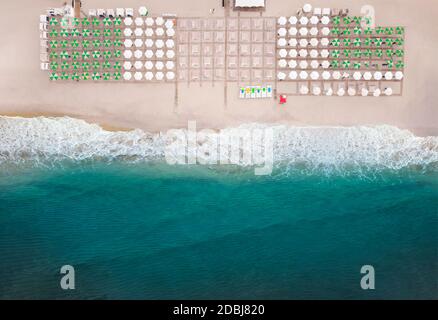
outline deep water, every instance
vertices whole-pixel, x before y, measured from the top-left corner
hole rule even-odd
[[[171,166],[158,163],[121,163],[77,162],[50,167],[14,166],[0,170],[0,298],[111,299],[235,299],[343,298],[352,299],[438,298],[438,173],[436,169],[383,170],[373,175],[306,173],[296,170],[283,174],[274,172],[273,176],[253,176],[253,170],[238,168]],[[76,273],[76,290],[65,291],[60,288],[60,267],[67,264],[74,266]],[[360,286],[362,265],[373,265],[376,273],[376,290],[362,290]]]

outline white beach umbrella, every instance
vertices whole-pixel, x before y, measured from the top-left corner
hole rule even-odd
[[[287,32],[285,28],[283,27],[281,28],[279,28],[277,34],[278,32],[278,36],[283,37],[285,37]]]
[[[138,17],[136,18],[135,19],[135,25],[138,26],[142,26],[144,22],[143,19],[144,18]]]
[[[347,91],[349,96],[355,96],[356,94],[356,89],[353,87],[349,87]]]
[[[301,36],[307,36],[308,32],[308,29],[304,27],[303,27],[299,29],[299,32]]]
[[[143,34],[143,29],[141,28],[136,28],[134,31],[135,36],[138,37],[142,36]]]
[[[397,71],[395,74],[395,79],[398,80],[402,80],[404,75],[403,76],[403,72],[401,71]]]
[[[300,79],[303,79],[304,80],[308,78],[308,73],[305,71],[301,71],[299,74]]]
[[[280,59],[278,62],[278,66],[281,68],[285,68],[287,65],[287,61],[284,59]]]
[[[132,56],[133,55],[131,50],[125,50],[123,54],[125,59],[130,59]]]
[[[157,50],[155,54],[157,58],[161,58],[159,59],[163,58],[164,54],[164,51],[162,50]]]
[[[295,69],[297,66],[297,62],[294,60],[289,60],[288,65],[290,69]]]
[[[361,95],[364,96],[368,96],[368,89],[364,87],[361,89]]]
[[[371,72],[366,72],[363,74],[363,78],[368,81],[371,80],[372,76]]]
[[[128,48],[132,47],[133,43],[132,40],[128,39],[125,39],[124,44],[124,46]]]
[[[283,58],[287,56],[287,50],[285,49],[280,49],[279,51],[279,55],[282,59]]]
[[[149,59],[150,59],[152,58],[154,54],[152,50],[146,50],[145,53],[145,57]]]
[[[314,47],[316,47],[318,44],[318,39],[316,38],[311,38],[310,41],[310,45]]]
[[[378,71],[374,73],[374,79],[377,80],[381,80],[382,78],[382,73]]]
[[[144,65],[147,70],[152,70],[154,65],[152,61],[146,61]]]
[[[314,25],[318,24],[319,20],[320,19],[316,16],[312,16],[310,19],[310,23]]]
[[[138,59],[142,58],[143,54],[144,53],[140,50],[136,50],[134,53],[134,57],[137,59]]]
[[[124,69],[126,70],[130,70],[132,67],[132,63],[128,61],[125,61],[123,65]]]
[[[135,72],[134,77],[134,79],[138,81],[142,80],[143,76],[144,75],[140,72]]]
[[[163,17],[157,17],[155,20],[155,22],[157,26],[161,26],[163,25],[165,21],[164,21]]]
[[[329,39],[327,38],[322,38],[320,41],[321,45],[324,46],[328,46],[329,42]]]
[[[149,37],[153,36],[154,32],[152,28],[146,28],[145,32],[144,32],[147,37]]]
[[[175,34],[175,30],[172,28],[166,30],[166,35],[169,37],[173,37]]]
[[[376,88],[373,93],[374,98],[375,97],[379,97],[381,94],[381,90],[378,88]]]
[[[153,26],[154,24],[154,19],[150,17],[149,17],[145,19],[145,24],[148,26]]]
[[[318,80],[319,78],[319,73],[316,71],[312,71],[310,75],[311,79],[314,80]]]
[[[309,32],[311,34],[309,35],[316,36],[318,33],[318,28],[314,27],[312,27]]]
[[[164,67],[164,63],[161,61],[157,61],[155,64],[155,68],[158,70],[162,70]]]
[[[279,38],[277,43],[279,47],[280,46],[281,47],[286,46],[287,43],[285,38]]]
[[[168,50],[166,53],[166,57],[169,59],[173,59],[175,56],[175,51],[173,50]]]
[[[134,42],[135,47],[140,48],[138,47],[142,47],[143,43],[143,40],[141,39],[136,39]]]
[[[172,61],[167,61],[166,64],[166,69],[171,70],[173,70],[175,66],[175,63]]]
[[[318,51],[314,49],[310,50],[310,57],[313,58],[317,58],[318,56]]]
[[[310,13],[312,10],[312,6],[309,4],[304,4],[303,9],[304,12],[306,13]]]
[[[124,36],[129,37],[131,36],[133,32],[132,33],[132,29],[128,28],[125,28],[124,31]]]
[[[131,26],[133,22],[132,18],[130,17],[126,17],[124,20],[124,24],[127,26]]]
[[[298,75],[296,71],[292,71],[289,73],[289,77],[292,81],[293,80],[297,79]]]
[[[292,16],[289,18],[289,22],[291,25],[295,25],[298,21],[297,17],[296,16]]]
[[[138,11],[141,16],[146,16],[148,13],[148,11],[146,7],[142,6],[140,7],[139,7]]]
[[[390,96],[394,93],[393,92],[392,88],[389,87],[384,89],[384,93],[386,96]]]
[[[159,39],[155,41],[155,46],[160,49],[164,47],[164,41],[160,39]]]
[[[305,95],[307,95],[309,93],[309,89],[307,85],[302,85],[299,90],[300,94]]]
[[[277,23],[278,21],[278,24],[282,26],[286,25],[287,21],[287,18],[282,16],[283,17],[279,17]]]
[[[166,73],[166,76],[167,80],[173,80],[175,77],[175,73],[170,71]]]
[[[296,36],[298,32],[297,28],[295,27],[290,27],[288,31],[289,35],[292,36]]]
[[[297,50],[293,49],[292,48],[289,52],[289,56],[292,58],[298,57],[297,56]],[[285,57],[286,57],[287,53],[287,52],[285,49],[283,53],[280,49],[280,57]],[[285,52],[284,56],[282,54]]]
[[[330,66],[330,62],[326,60],[324,60],[321,64],[322,68],[324,69],[328,69]]]
[[[303,60],[299,62],[299,65],[301,69],[307,69],[308,67],[308,62],[304,60]]]
[[[324,49],[320,51],[320,53],[321,57],[326,58],[329,56],[329,51],[326,49]]]
[[[321,29],[321,31],[322,35],[327,36],[330,34],[330,29],[327,27],[325,27]]]
[[[339,80],[341,77],[341,73],[338,71],[334,71],[332,74],[332,78],[336,80]]]
[[[348,79],[350,75],[348,72],[344,72],[342,75],[343,78]]]
[[[307,39],[300,39],[299,44],[301,47],[306,47],[308,46],[308,42]]]
[[[154,74],[151,72],[149,71],[145,73],[145,79],[149,81],[150,81],[154,78]]]
[[[320,95],[321,93],[321,88],[318,86],[314,86],[312,89],[313,96],[314,95]]]
[[[389,71],[387,72],[386,72],[384,76],[385,78],[385,80],[392,80],[393,78],[393,73]]]
[[[329,24],[330,20],[331,19],[327,16],[323,16],[321,19],[321,23],[325,25]]]
[[[297,39],[293,38],[288,41],[289,46],[294,47],[298,46],[297,45]]]
[[[303,25],[307,25],[309,20],[306,16],[302,16],[299,20],[300,24]]]
[[[164,29],[162,28],[157,28],[155,31],[156,35],[159,36],[163,36],[164,34]]]
[[[322,74],[322,78],[325,80],[329,80],[330,78],[330,72],[326,71],[325,70]]]
[[[168,29],[173,28],[174,24],[173,20],[168,19],[165,23],[165,27]]]
[[[286,78],[286,74],[283,72],[279,72],[277,75],[278,80],[284,80]]]
[[[299,56],[302,57],[307,57],[307,53],[308,54],[306,49],[301,49],[299,52]]]
[[[345,94],[345,89],[342,87],[337,90],[337,95],[340,96],[344,96]]]
[[[131,80],[132,76],[131,72],[126,72],[123,74],[123,78],[128,81]]]
[[[169,48],[173,48],[175,44],[174,45],[174,40],[170,39],[169,39],[167,40],[166,41],[166,47]]]
[[[328,96],[332,96],[333,94],[333,90],[330,86],[330,88],[326,90],[325,95]]]
[[[313,69],[317,69],[320,65],[318,61],[316,60],[312,60],[310,64]]]
[[[146,47],[151,48],[153,46],[154,42],[152,39],[146,39],[145,44]]]
[[[161,81],[162,79],[163,81],[164,76],[163,72],[157,72],[155,76],[157,80]]]
[[[140,61],[136,61],[134,64],[134,68],[138,70],[142,69],[143,67],[143,63]]]
[[[359,80],[363,77],[362,76],[361,72],[354,72],[353,77],[355,80]]]

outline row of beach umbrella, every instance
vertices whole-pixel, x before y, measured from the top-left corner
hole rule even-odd
[[[141,72],[137,72],[133,73],[129,72],[124,72],[123,75],[123,79],[127,81],[133,80],[140,81],[144,79],[148,81],[156,80],[161,81],[165,79],[171,81],[175,79],[175,73],[171,71],[165,72],[167,73],[159,72],[155,72],[149,71],[144,74]]]
[[[369,61],[365,61],[335,60],[324,60],[320,61],[316,60],[300,60],[298,61],[294,59],[289,60],[285,59],[279,59],[278,62],[278,67],[281,69],[287,68],[292,69],[300,68],[301,69],[307,69],[309,68],[316,69],[320,68],[325,69],[331,68],[358,69],[369,68],[370,66]],[[397,61],[395,64],[395,69],[403,69],[405,64],[401,61]],[[388,60],[385,67],[389,69],[394,69],[394,63],[392,60]]]
[[[124,25],[129,26],[133,25],[138,26],[142,26],[144,25],[149,27],[156,26],[162,26],[166,28],[167,29],[173,29],[174,27],[174,22],[171,18],[166,20],[162,17],[152,18],[153,17],[148,17],[145,19],[141,17],[132,18],[130,17],[126,17],[123,22],[124,22]]]
[[[142,50],[134,50],[136,51],[129,50],[125,50],[123,53],[124,58],[127,59],[135,58],[138,59],[142,58],[143,56],[149,59],[150,59],[155,56],[157,58],[161,59],[165,57],[168,59],[174,59],[175,55],[175,51],[173,50],[169,50],[165,51],[160,49],[158,50],[147,50],[143,52]]]
[[[291,71],[287,74],[281,70],[277,75],[278,80],[282,81],[287,79],[294,80],[300,79],[301,80],[328,80],[332,79],[334,80],[349,79],[351,75],[351,78],[357,81],[362,80],[369,81],[376,80],[374,81],[387,80],[387,81],[394,80],[400,81],[404,78],[403,72],[399,71],[395,72],[396,73],[390,72],[383,73],[379,71],[372,73],[368,71],[362,72],[357,71],[352,74],[347,72],[335,71],[331,72],[327,71],[322,72],[314,71],[310,72],[304,71],[299,72],[297,71]]]
[[[157,70],[161,70],[165,69],[170,70],[174,70],[175,68],[175,63],[172,61],[168,61],[164,63],[163,61],[156,61],[155,63],[151,61],[147,61],[143,63],[142,61],[135,61],[134,63],[128,62],[130,61],[125,61],[122,67],[126,70],[130,70],[134,68],[138,70],[140,70],[144,68],[148,70],[151,70],[155,68]]]
[[[168,39],[165,41],[161,39],[154,40],[150,39],[147,39],[143,41],[142,39],[137,39],[133,40],[129,39],[125,39],[123,43],[126,48],[130,48],[133,46],[137,47],[137,48],[145,46],[146,47],[150,48],[155,47],[160,49],[165,47],[169,49],[174,48],[175,44],[175,43],[172,39]]]
[[[323,91],[320,86],[314,86],[310,88],[306,85],[301,85],[298,92],[302,95],[306,95],[311,94],[317,96],[321,95],[332,96],[332,95],[343,96],[347,95],[350,96],[367,96],[371,95],[375,97],[379,97],[383,94],[390,97],[393,93],[393,88],[389,87],[384,88],[383,93],[380,88],[375,88],[371,90],[365,87],[360,88],[360,90],[353,87],[349,86],[347,90],[344,89],[344,87],[340,87],[335,91],[331,87]]]
[[[142,36],[151,37],[155,34],[156,36],[161,37],[165,35],[168,37],[172,37],[176,34],[174,29],[168,29],[166,30],[162,28],[155,28],[157,29],[149,28],[144,28],[146,29],[139,28],[135,28],[134,30],[130,28],[125,28],[123,31],[124,36],[127,37],[140,37]]]

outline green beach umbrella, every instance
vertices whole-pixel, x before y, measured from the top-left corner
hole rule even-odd
[[[110,69],[111,67],[111,63],[108,61],[104,61],[102,65],[104,69]]]
[[[67,40],[62,40],[59,42],[62,48],[67,48],[69,43]]]
[[[344,38],[343,41],[343,45],[346,46],[346,47],[351,45],[351,39],[347,38]]]
[[[106,37],[110,37],[111,35],[111,29],[104,29],[104,36]]]
[[[376,34],[383,34],[384,32],[384,28],[382,27],[377,27],[375,30]]]
[[[333,46],[338,47],[340,44],[340,40],[337,38],[333,38],[335,39],[332,39],[331,43]]]
[[[100,80],[100,74],[97,72],[93,72],[92,77],[93,80],[95,81]]]
[[[122,54],[121,51],[122,50],[118,50],[114,51],[114,57],[119,58],[120,58]]]
[[[85,37],[89,37],[90,35],[90,30],[88,29],[83,29],[82,32],[82,36]]]
[[[92,69],[99,69],[100,67],[100,63],[97,61],[93,61],[92,67],[94,68]]]
[[[104,18],[103,23],[105,26],[110,26],[112,23],[112,21],[108,18]]]
[[[386,63],[388,66],[388,68],[393,68],[394,64],[393,60],[387,60]]]
[[[116,26],[120,26],[122,22],[121,18],[120,17],[116,17],[114,21],[114,25]]]
[[[58,57],[58,53],[55,51],[51,51],[49,55],[50,59],[57,59]]]
[[[344,60],[342,64],[345,69],[348,69],[350,67],[351,63],[349,60]]]
[[[74,51],[71,56],[72,56],[73,61],[74,60],[77,60],[79,57],[80,56],[79,52],[75,51]]]
[[[84,80],[88,80],[89,78],[89,73],[87,72],[83,72],[81,78]]]
[[[118,47],[122,46],[122,41],[118,39],[117,38],[114,42],[114,46]]]
[[[374,53],[376,57],[380,57],[379,58],[383,56],[383,50],[381,49],[376,49]]]
[[[404,40],[401,38],[397,38],[396,40],[396,44],[400,46],[404,44]]]
[[[361,28],[356,26],[353,30],[354,34],[356,35],[360,35],[362,33],[362,29]]]
[[[60,57],[63,59],[67,59],[69,58],[69,54],[68,52],[64,50],[64,52],[63,50],[60,54]]]
[[[372,39],[370,38],[365,38],[364,43],[365,46],[371,46],[372,44]]]
[[[94,47],[97,48],[101,46],[101,41],[97,39],[94,39],[92,42]]]
[[[340,17],[338,16],[336,16],[332,18],[333,24],[335,25],[339,25],[340,23]]]
[[[372,20],[371,17],[365,16],[367,17],[363,17],[363,21],[364,21],[366,25],[370,25]]]
[[[79,80],[79,78],[80,78],[78,73],[76,72],[74,72],[71,77],[72,80]]]
[[[104,72],[103,75],[103,79],[106,81],[110,80],[110,73],[108,72]]]
[[[404,55],[404,50],[400,49],[396,49],[398,50],[395,50],[395,55],[398,57],[403,57]]]
[[[396,28],[396,33],[400,35],[402,35],[404,32],[404,27],[399,26],[397,27]]]
[[[372,51],[371,49],[367,49],[363,51],[363,56],[366,57],[371,57],[372,55]]]
[[[75,39],[71,41],[71,45],[73,48],[77,48],[79,45],[79,41],[76,39]]]
[[[354,52],[354,57],[359,58],[360,58],[362,53],[360,49],[355,49]]]
[[[72,62],[72,67],[74,70],[78,70],[79,66],[79,63],[77,61],[73,61],[75,62]]]
[[[351,19],[351,18],[347,16],[348,17],[344,17],[343,19],[343,23],[346,25],[350,24],[352,20]]]
[[[113,79],[116,80],[120,80],[121,76],[121,73],[119,72],[115,72],[113,75]]]
[[[121,69],[121,65],[119,61],[116,61],[114,64],[113,68],[116,70],[120,70]]]
[[[337,60],[333,60],[332,62],[331,60],[331,64],[332,68],[337,69],[335,68],[339,68],[339,61]]]
[[[56,29],[52,29],[49,34],[50,37],[58,37],[58,31]]]
[[[357,47],[360,46],[361,46],[361,39],[359,38],[355,38],[353,42],[353,45]]]
[[[52,74],[51,72],[49,77],[51,81],[55,81],[59,79],[59,78],[58,74],[53,72]]]
[[[96,37],[100,37],[101,33],[100,29],[94,29],[93,32],[93,36]]]
[[[68,19],[64,17],[61,19],[61,26],[63,27],[67,27],[68,25]]]
[[[80,33],[78,29],[73,29],[71,33],[71,34],[73,37],[77,37],[81,34]]]
[[[369,68],[370,64],[367,60],[366,62],[365,60],[364,65],[366,68]]]
[[[391,46],[393,43],[393,39],[391,38],[387,38],[383,40],[385,41],[383,42],[387,45],[385,46]]]
[[[69,35],[69,33],[67,29],[61,29],[60,34],[62,37],[68,37]]]
[[[370,27],[366,27],[364,30],[364,34],[366,35],[370,35],[374,32],[373,31]]]
[[[82,46],[83,48],[87,48],[91,45],[90,44],[89,40],[83,40],[82,42]]]
[[[339,58],[340,54],[340,50],[335,49],[337,50],[332,50],[331,53],[332,57],[335,58]]]
[[[85,26],[89,26],[90,24],[90,23],[89,19],[85,17],[85,18],[82,19],[82,25]]]
[[[58,69],[59,67],[59,66],[58,62],[54,61],[55,62],[51,62],[50,65],[50,69],[54,71]]]
[[[82,56],[83,59],[85,60],[89,58],[90,56],[90,55],[89,51],[83,51]]]
[[[98,59],[100,56],[100,51],[93,51],[93,54],[92,55],[94,59]]]
[[[49,23],[51,26],[55,26],[58,25],[58,20],[56,18],[52,17],[49,22]]]
[[[93,26],[99,26],[100,22],[100,20],[96,17],[94,17],[92,22]]]
[[[121,29],[114,29],[114,34],[116,37],[120,37],[122,33]]]
[[[388,35],[392,35],[394,32],[394,28],[390,27],[386,27],[385,29],[385,33]]]
[[[396,66],[397,69],[401,69],[404,68],[405,65],[404,65],[403,61],[399,60],[401,61],[397,61],[395,66]]]
[[[105,59],[107,59],[111,58],[111,51],[107,50],[105,51],[104,51],[103,55]]]
[[[388,49],[385,51],[386,55],[387,56],[391,58],[393,54],[393,50],[392,49]]]
[[[81,64],[83,70],[86,71],[88,71],[90,66],[91,65],[87,62],[82,62],[82,66]]]
[[[383,40],[380,38],[376,38],[374,41],[375,46],[378,47],[382,46]]]
[[[69,74],[66,72],[62,72],[61,77],[62,80],[68,80],[69,78]]]
[[[49,43],[51,48],[57,48],[58,44],[59,43],[55,40],[51,40]]]
[[[355,70],[356,69],[360,69],[361,67],[361,62],[355,62],[353,66]]]
[[[353,20],[356,25],[360,25],[362,21],[362,17],[356,16],[355,17],[354,15]]]
[[[338,35],[340,34],[340,30],[339,27],[335,27],[331,29],[331,33],[334,35]]]
[[[343,53],[345,57],[350,57],[351,53],[351,49],[345,49],[344,48]]]
[[[351,33],[350,29],[349,28],[345,28],[343,32],[344,35],[350,35]]]
[[[74,26],[79,26],[80,20],[79,22],[79,18],[74,17],[72,23]]]
[[[108,39],[105,39],[103,43],[106,48],[111,47],[112,43],[112,41]]]

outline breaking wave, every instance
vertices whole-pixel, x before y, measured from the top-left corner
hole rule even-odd
[[[338,171],[368,168],[374,170],[398,170],[406,168],[416,168],[438,170],[438,137],[417,137],[409,131],[386,125],[376,126],[330,127],[300,127],[281,125],[247,124],[223,130],[221,132],[229,133],[237,129],[251,132],[270,129],[273,134],[272,147],[274,168],[284,168],[296,170],[309,170]],[[0,117],[0,164],[21,163],[44,164],[53,164],[67,160],[76,161],[123,161],[134,162],[161,161],[165,160],[166,149],[175,139],[168,133],[151,133],[140,130],[114,132],[105,130],[95,124],[90,124],[82,120],[66,117],[53,118],[49,117],[24,118],[16,117]],[[216,138],[207,137],[197,142],[200,147],[204,146]],[[232,163],[243,166],[251,166],[253,163],[241,159]],[[254,148],[254,145],[239,145],[241,149]],[[177,148],[176,152],[186,152]]]

